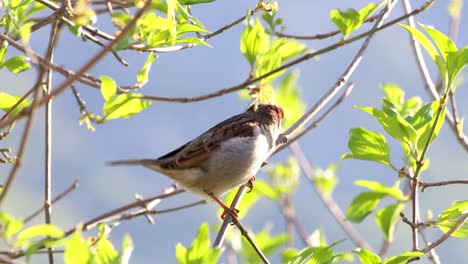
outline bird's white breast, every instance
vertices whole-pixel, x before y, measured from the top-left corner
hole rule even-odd
[[[211,156],[207,161],[202,164],[201,169],[204,175],[190,184],[185,184],[181,182],[186,188],[196,193],[203,195],[203,191],[208,191],[213,193],[218,196],[223,194],[236,187],[246,182],[257,173],[265,159],[269,149],[267,138],[261,133],[259,128],[255,128],[253,137],[235,137],[223,142],[219,148],[212,152]]]

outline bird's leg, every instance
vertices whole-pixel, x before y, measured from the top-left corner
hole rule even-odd
[[[232,208],[228,206],[216,196],[211,192],[205,191],[206,195],[207,194],[224,209],[224,210],[220,217],[223,221],[225,219],[226,215],[227,214],[231,215],[231,217],[237,220],[238,218],[238,216],[239,210]]]
[[[247,187],[250,189],[246,192],[249,193],[253,190],[254,182],[256,179],[255,175],[254,177],[253,175],[248,181]]]

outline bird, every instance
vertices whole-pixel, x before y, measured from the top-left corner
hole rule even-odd
[[[109,165],[140,165],[167,176],[189,191],[204,198],[210,198],[217,202],[224,210],[220,218],[225,219],[226,212],[237,219],[238,210],[227,206],[218,198],[233,189],[247,183],[251,191],[256,174],[265,163],[271,150],[275,147],[276,141],[280,133],[281,123],[284,116],[283,108],[274,104],[253,104],[244,112],[233,116],[219,123],[197,137],[176,149],[156,159],[135,159],[111,161]]]

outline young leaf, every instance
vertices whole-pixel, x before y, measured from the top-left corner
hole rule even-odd
[[[151,101],[144,100],[140,99],[141,95],[139,94],[119,94],[114,100],[108,101],[107,100],[103,107],[104,118],[107,120],[122,118],[128,118],[142,111],[151,105]]]
[[[0,109],[6,112],[10,111],[10,110],[21,98],[21,96],[13,96],[3,92],[0,92]],[[30,105],[31,104],[31,100],[27,99],[25,99],[12,111],[11,115],[15,115],[21,111],[24,108]]]
[[[383,264],[406,264],[409,260],[423,256],[425,254],[422,252],[416,251],[413,251],[409,252],[405,252],[397,256],[395,256],[388,258],[385,262],[384,260]]]
[[[384,234],[386,241],[392,242],[394,233],[395,226],[399,219],[399,215],[400,213],[404,208],[404,204],[400,203],[396,203],[398,204],[391,205],[383,208],[376,212],[375,219],[375,220],[377,224]]]
[[[378,182],[372,181],[358,180],[354,182],[355,185],[367,188],[372,191],[374,192],[383,194],[387,196],[391,196],[397,200],[401,200],[404,196],[402,192],[398,187],[397,185],[395,186],[390,187],[382,184]]]
[[[0,220],[2,224],[1,234],[5,239],[9,239],[11,236],[15,234],[21,230],[23,226],[23,222],[20,220],[16,219],[12,216],[5,212],[0,212]]]
[[[373,161],[381,163],[391,167],[390,156],[390,149],[386,142],[385,138],[382,134],[375,132],[370,131],[364,128],[354,128],[349,131],[349,136],[348,147],[352,153],[347,153],[342,156],[341,159],[352,158]]]
[[[101,82],[101,88],[100,86],[101,93],[103,97],[106,102],[111,101],[114,97],[117,91],[117,87],[115,82],[114,81],[114,80],[109,77],[105,76],[102,76],[99,78]]]
[[[99,240],[98,241],[94,247],[95,251],[95,256],[96,264],[118,263],[119,254],[118,253],[114,248],[114,247],[111,242],[107,239],[104,238]]]
[[[88,245],[83,239],[80,231],[75,231],[68,243],[64,253],[64,257],[65,263],[70,264],[85,264],[92,263],[92,255]]]
[[[358,248],[352,251],[357,254],[362,264],[381,264],[381,260],[379,256],[371,251],[367,249],[364,249]]]
[[[439,229],[443,232],[446,233],[450,230],[456,225],[458,221],[456,220],[446,220],[439,222],[436,224]],[[460,226],[456,231],[451,234],[451,237],[460,238],[468,238],[468,222],[466,222]]]
[[[18,234],[17,241],[17,245],[21,245],[31,239],[37,237],[46,237],[46,236],[55,238],[59,238],[63,236],[64,235],[64,231],[58,227],[53,225],[47,224],[40,224],[42,225],[37,225],[29,227],[25,229]]]
[[[453,41],[448,37],[439,31],[430,26],[419,23],[418,23],[429,35],[434,42],[441,54],[444,61],[447,61],[447,56],[449,53],[456,52],[457,48]]]
[[[9,43],[5,41],[1,46],[0,51],[0,68],[4,67],[3,66],[4,60],[6,55],[8,44]]]
[[[330,11],[330,17],[333,22],[338,27],[344,38],[345,38],[353,31],[359,28],[362,24],[367,18],[378,6],[373,3],[371,3],[366,6],[361,9],[362,10],[357,11],[354,9],[350,8],[343,12],[337,9]]]
[[[121,251],[120,251],[118,261],[119,264],[128,264],[132,253],[134,248],[132,240],[130,236],[126,234],[123,238],[122,241]]]
[[[436,49],[432,43],[422,32],[417,29],[407,25],[400,24],[403,28],[407,30],[412,36],[415,39],[421,44],[428,53],[434,62],[436,60],[436,56],[440,56],[439,55]]]
[[[11,58],[6,61],[5,61],[3,65],[7,67],[8,70],[15,74],[16,74],[20,73],[29,69],[30,67],[29,59],[23,56],[17,56]]]
[[[381,200],[385,195],[381,193],[375,192],[362,192],[354,198],[347,210],[346,215],[347,219],[353,222],[362,222],[366,216],[372,212]]]
[[[398,112],[396,108],[392,107],[391,108],[392,104],[384,99],[384,111],[369,107],[356,107],[359,109],[375,117],[389,135],[403,143],[413,146],[416,142],[417,138],[417,134],[415,130]]]
[[[208,3],[216,1],[217,0],[178,0],[180,4],[185,5],[193,5],[197,4]]]
[[[332,263],[337,256],[337,254],[334,254],[333,251],[334,246],[344,241],[342,240],[335,242],[329,246],[312,247],[306,248],[303,250],[296,256],[288,260],[288,264],[292,264],[313,263],[319,263],[323,264],[327,263]],[[338,255],[342,255],[339,252]]]
[[[203,223],[200,227],[197,235],[193,241],[191,246],[188,250],[180,244],[176,244],[176,258],[179,264],[188,264],[205,263],[209,264],[211,263],[216,264],[221,252],[219,249],[214,249],[210,247],[209,228],[207,223]]]
[[[387,83],[382,85],[382,88],[387,100],[397,107],[400,110],[404,102],[405,94],[403,90],[397,85],[392,83]]]
[[[454,202],[451,206],[444,210],[440,215],[437,221],[441,221],[449,219],[454,219],[458,217],[464,213],[468,211],[468,200],[464,200],[466,201],[458,201]]]
[[[241,52],[244,56],[249,62],[252,68],[254,64],[258,55],[265,52],[268,49],[270,40],[268,35],[265,32],[263,27],[257,18],[253,26],[249,24],[246,26],[241,36],[240,47]]]
[[[431,139],[429,143],[431,143],[437,136],[444,123],[445,117],[445,107],[440,114],[438,122],[433,132],[432,131],[434,123],[435,117],[434,113],[438,111],[440,104],[439,100],[437,100],[428,104],[422,108],[420,110],[410,122],[414,122],[417,127],[417,132],[419,136],[417,144],[418,150],[422,151],[427,143],[432,132]],[[420,122],[417,122],[419,118]],[[417,114],[421,112],[421,114]]]
[[[338,168],[338,165],[339,164],[335,163],[330,165],[327,169],[323,170],[319,168],[316,169],[315,178],[314,176],[313,181],[322,192],[329,195],[333,192],[335,187],[338,182],[338,178],[336,177],[335,173]]]
[[[146,84],[148,80],[148,77],[151,66],[154,61],[158,56],[157,56],[153,52],[149,53],[148,57],[144,65],[140,70],[137,75],[137,81],[142,85]]]

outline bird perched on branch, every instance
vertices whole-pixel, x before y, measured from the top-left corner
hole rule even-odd
[[[218,197],[237,187],[248,182],[252,189],[255,175],[266,160],[279,135],[281,123],[284,114],[282,108],[276,105],[268,104],[258,104],[250,107],[244,112],[227,119],[211,128],[196,138],[176,149],[156,159],[140,159],[112,161],[110,165],[140,165],[163,174],[172,179],[188,190],[205,198],[210,197],[226,210],[221,216],[224,220],[225,213],[230,213],[233,217],[237,217],[237,210],[224,204]]]

